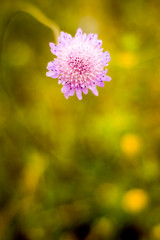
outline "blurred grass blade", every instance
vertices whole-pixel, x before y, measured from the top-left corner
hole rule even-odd
[[[53,34],[54,34],[56,43],[57,43],[59,34],[60,32],[60,30],[57,24],[55,23],[50,19],[43,14],[38,8],[33,5],[29,3],[20,3],[19,6],[19,10],[22,11],[23,11],[29,14],[33,17],[38,21],[52,30]]]

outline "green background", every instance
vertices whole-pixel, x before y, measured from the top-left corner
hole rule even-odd
[[[74,35],[79,26],[87,33],[98,33],[99,39],[103,40],[103,48],[111,54],[111,60],[108,69],[108,75],[112,77],[112,82],[106,82],[104,88],[98,88],[99,96],[95,96],[90,92],[80,101],[74,96],[66,100],[60,89],[56,79],[46,77],[46,67],[48,62],[52,60],[54,56],[50,53],[49,42],[55,41],[51,30],[26,13],[22,12],[17,12],[21,3],[29,3],[25,1],[17,1],[1,0],[0,7],[1,60],[0,71],[0,240],[89,240],[122,239],[160,240],[160,82],[160,0],[122,0],[79,0],[75,1],[67,0],[35,0],[30,2],[56,23],[62,31],[67,32]]]

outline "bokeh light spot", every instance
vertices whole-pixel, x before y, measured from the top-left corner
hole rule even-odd
[[[140,151],[141,147],[141,141],[140,137],[134,134],[126,134],[122,137],[121,142],[121,149],[123,153],[129,156],[132,156],[136,154]]]
[[[117,54],[117,64],[122,67],[125,68],[131,68],[137,65],[138,61],[138,58],[136,54],[129,52],[121,52]]]
[[[122,200],[122,206],[125,211],[131,213],[138,213],[145,209],[147,207],[149,199],[148,200],[148,195],[144,190],[140,189],[132,189],[125,193],[125,194]]]

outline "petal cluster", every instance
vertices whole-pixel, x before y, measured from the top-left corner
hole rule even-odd
[[[61,90],[64,94],[67,100],[69,96],[73,96],[75,93],[80,101],[82,98],[82,93],[87,94],[89,88],[97,97],[98,92],[95,86],[104,87],[104,81],[109,81],[112,79],[106,75],[107,71],[106,67],[111,58],[109,53],[107,51],[103,52],[102,45],[102,41],[97,39],[97,34],[83,34],[81,29],[79,28],[76,33],[75,37],[73,37],[67,33],[61,32],[60,36],[58,39],[58,44],[50,43],[51,53],[56,56],[55,60],[48,63],[47,69],[50,70],[45,74],[49,77],[58,78],[58,83],[63,85]]]

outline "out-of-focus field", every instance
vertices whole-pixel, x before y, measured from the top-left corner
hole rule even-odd
[[[0,34],[1,38],[0,53],[1,58],[0,67],[0,240],[124,240],[160,240],[160,4],[159,0],[137,0],[133,1],[101,0],[67,0],[35,0],[30,2],[56,23],[60,29],[74,35],[78,27],[82,28],[84,32],[98,33],[99,38],[103,40],[103,49],[110,52],[111,58],[108,75],[112,77],[112,81],[105,83],[105,88],[98,88],[100,96],[96,97],[91,92],[80,101],[74,96],[66,100],[61,92],[57,79],[46,78],[46,64],[54,58],[50,52],[49,43],[55,41],[51,30],[26,13],[20,12],[10,18],[19,8],[19,1],[0,0]]]

